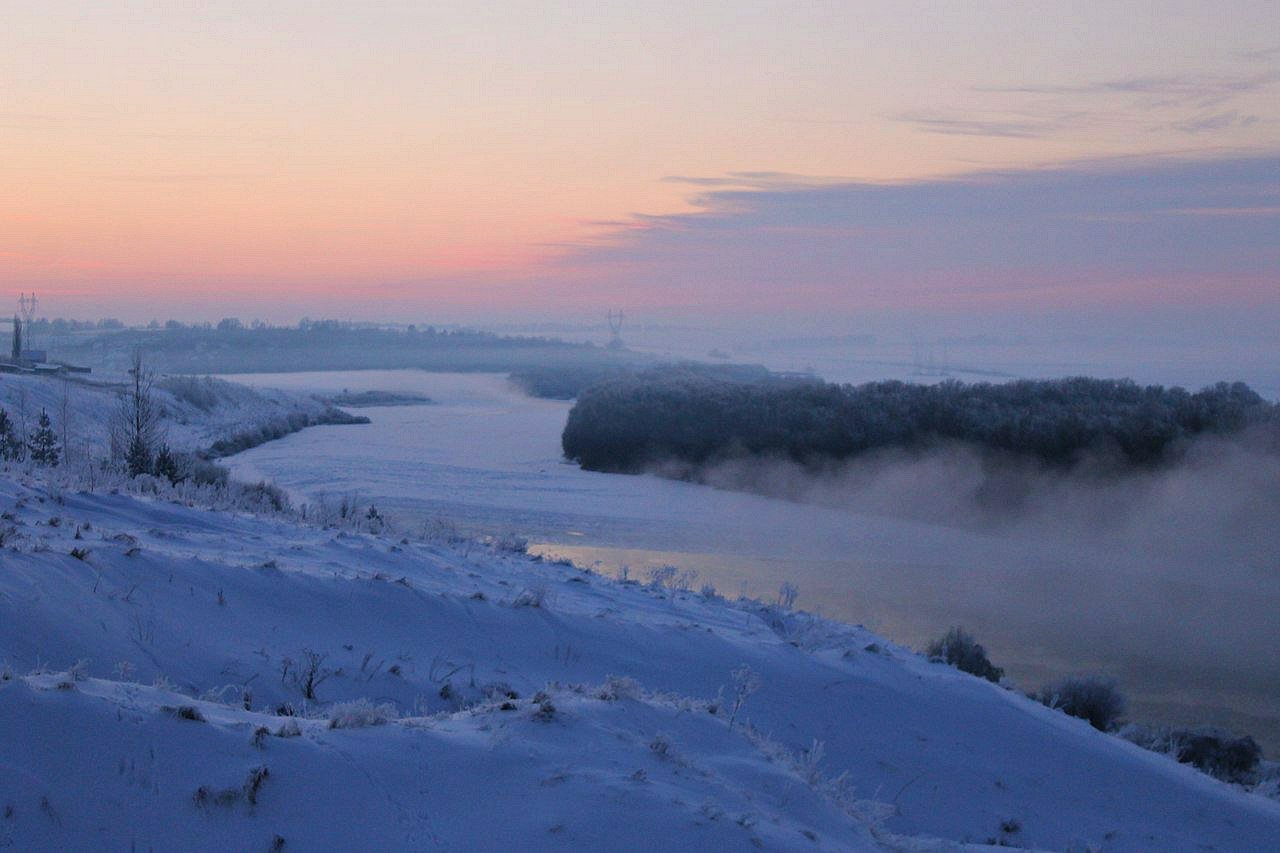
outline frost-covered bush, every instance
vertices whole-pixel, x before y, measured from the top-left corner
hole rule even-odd
[[[1116,726],[1126,711],[1127,703],[1124,696],[1118,691],[1115,680],[1097,675],[1070,676],[1044,687],[1035,698],[1046,706],[1060,710],[1071,716],[1086,720],[1095,728],[1101,731],[1108,731]]]
[[[286,492],[274,484],[263,481],[253,484],[246,484],[234,483],[231,487],[236,493],[237,502],[241,508],[255,512],[268,512],[281,513],[291,509],[291,502]]]
[[[192,376],[169,376],[157,384],[163,390],[169,392],[175,399],[208,413],[218,406],[223,398],[228,395],[230,383],[207,376],[202,377]]]
[[[632,678],[623,676],[607,675],[604,683],[596,692],[596,698],[606,701],[616,701],[622,699],[629,699],[634,700],[640,698],[643,692],[639,683]]]
[[[295,719],[287,719],[274,734],[275,737],[286,738],[298,737],[302,734],[300,726]]]
[[[1217,727],[1176,728],[1143,726],[1131,724],[1118,731],[1120,736],[1146,749],[1168,755],[1180,762],[1190,764],[1210,775],[1228,782],[1251,784],[1257,781],[1262,759],[1262,749],[1251,736],[1238,736]]]
[[[382,725],[398,717],[398,713],[394,705],[389,703],[375,704],[366,699],[360,699],[349,702],[335,704],[328,712],[329,729],[361,728]]]
[[[538,584],[521,591],[512,602],[511,607],[516,608],[542,608],[546,604],[548,593],[547,586]]]
[[[528,538],[512,533],[507,534],[493,537],[490,542],[491,546],[495,551],[516,554],[524,554],[528,552]]]
[[[655,566],[647,571],[648,580],[648,584],[651,589],[658,590],[662,589],[670,584],[676,579],[679,570],[675,566],[669,565]]]
[[[1249,780],[1257,770],[1262,756],[1261,747],[1249,736],[1236,737],[1227,732],[1213,728],[1177,731],[1175,737],[1177,745],[1176,756],[1180,762],[1192,764],[1203,771],[1223,780],[1241,782]]]
[[[995,683],[999,682],[1003,675],[1003,670],[993,665],[987,655],[985,648],[972,636],[958,626],[950,629],[942,638],[932,641],[926,648],[926,654],[932,660],[944,662],[964,672],[972,674]]]
[[[188,464],[188,477],[195,485],[218,486],[224,486],[230,481],[230,469],[206,459],[192,458]]]

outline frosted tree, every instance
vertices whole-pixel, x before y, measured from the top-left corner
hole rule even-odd
[[[29,438],[28,445],[32,461],[38,464],[53,467],[57,466],[60,460],[62,449],[48,413],[42,408],[39,417],[37,426]]]
[[[123,462],[130,476],[153,473],[156,453],[163,442],[164,434],[160,412],[153,398],[154,373],[145,368],[140,350],[135,350],[133,354],[129,388],[121,398],[110,424],[111,453],[114,459]]]
[[[0,409],[0,459],[7,461],[19,461],[25,456],[25,447],[16,433],[14,424],[7,411]]]

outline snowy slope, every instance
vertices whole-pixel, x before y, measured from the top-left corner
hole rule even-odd
[[[476,543],[406,540],[189,507],[151,497],[64,491],[12,472],[1,476],[0,658],[9,668],[0,686],[0,844],[22,849],[271,849],[278,837],[287,849],[636,849],[856,849],[991,841],[1047,849],[1264,850],[1280,839],[1280,808],[983,681],[931,663],[857,628],[753,603],[618,582]],[[761,684],[730,724],[734,675],[745,663]],[[323,677],[308,700],[302,670],[310,654]],[[345,715],[377,725],[329,728]]]
[[[216,442],[301,417],[310,422],[321,422],[334,412],[330,405],[312,395],[267,389],[256,389],[207,377],[159,377],[153,395],[162,419],[166,440],[175,450],[204,451]],[[5,374],[0,375],[0,405],[20,427],[25,419],[28,431],[33,428],[42,409],[47,411],[61,440],[64,433],[73,458],[101,457],[107,444],[109,424],[126,389],[122,379],[45,377]],[[68,420],[67,431],[63,433],[63,417]]]

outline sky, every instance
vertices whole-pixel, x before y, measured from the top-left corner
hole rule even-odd
[[[483,316],[593,316],[615,306],[642,315],[820,318],[834,328],[870,316],[1075,318],[1171,315],[1211,331],[1280,318],[1280,16],[1275,2],[1133,3],[836,2],[344,3],[77,3],[0,1],[0,293],[37,290],[49,315],[208,319],[231,315],[289,321],[305,314],[384,319]]]

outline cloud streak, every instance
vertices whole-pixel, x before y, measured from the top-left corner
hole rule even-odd
[[[791,174],[751,174],[678,180],[700,189],[694,213],[631,219],[561,257],[555,271],[594,282],[597,291],[614,300],[639,297],[683,304],[854,310],[878,307],[1051,306],[1190,304],[1276,304],[1280,299],[1276,278],[1280,265],[1280,156],[1212,160],[1124,159],[1044,169],[982,172],[955,178],[888,184],[833,180],[805,181]]]

